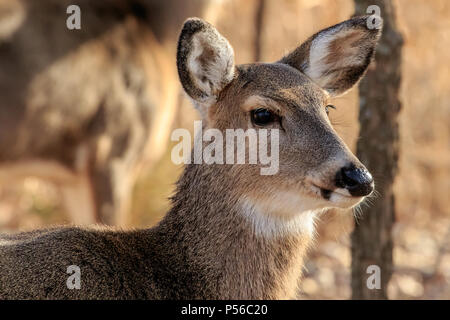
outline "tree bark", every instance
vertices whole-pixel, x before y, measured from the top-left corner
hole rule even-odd
[[[259,0],[256,5],[255,16],[255,24],[254,47],[254,60],[255,62],[259,62],[261,60],[262,56],[262,50],[263,32],[264,18],[264,14],[266,6],[266,0]]]
[[[351,282],[353,299],[387,299],[387,286],[392,274],[393,265],[392,258],[393,242],[391,232],[395,219],[393,184],[397,171],[399,144],[398,115],[401,108],[399,93],[401,78],[401,55],[403,40],[396,23],[395,5],[390,0],[355,0],[355,15],[365,15],[367,8],[371,5],[377,5],[381,10],[380,15],[384,21],[383,33],[376,51],[375,61],[360,84],[359,89],[359,104],[360,138],[357,144],[357,156],[367,167],[374,177],[378,196],[372,202],[369,208],[365,208],[363,217],[355,220],[355,227],[351,237],[352,245],[352,275]],[[380,281],[381,287],[370,289],[367,282],[373,273],[367,269],[371,264],[380,267]]]

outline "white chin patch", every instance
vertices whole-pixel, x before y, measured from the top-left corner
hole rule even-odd
[[[361,202],[364,198],[365,197],[355,197],[351,196],[351,195],[347,189],[340,188],[333,190],[333,191],[330,195],[328,201],[332,203],[331,207],[345,208],[349,208],[354,206]]]
[[[314,236],[315,228],[315,219],[322,210],[301,210],[301,206],[296,208],[296,214],[287,214],[283,211],[283,205],[279,202],[273,202],[269,205],[266,203],[258,203],[246,198],[242,198],[240,203],[244,217],[250,222],[256,235],[271,238],[289,235],[306,235],[310,237]],[[300,197],[297,193],[296,198],[299,199]],[[288,209],[285,205],[284,209]],[[288,210],[291,210],[290,205]]]
[[[341,188],[337,188],[333,190],[333,193],[336,193],[340,195],[348,197],[352,197],[349,191],[347,190],[349,189]]]

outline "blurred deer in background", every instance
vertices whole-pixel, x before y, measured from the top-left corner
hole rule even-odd
[[[48,0],[44,1],[16,1],[0,2],[0,137],[0,185],[29,176],[34,176],[51,181],[60,187],[66,210],[73,222],[79,225],[100,222],[111,224],[125,224],[132,188],[141,167],[153,165],[164,152],[179,96],[176,69],[173,63],[178,26],[189,15],[201,15],[210,7],[208,0],[186,1],[179,0],[161,1],[76,1],[81,10],[81,30],[69,30],[66,26],[67,8],[73,1]]]
[[[349,208],[361,202],[375,188],[372,176],[348,148],[332,127],[327,114],[329,99],[343,94],[355,85],[364,74],[373,56],[381,30],[366,28],[367,17],[356,17],[316,33],[292,52],[277,62],[235,65],[233,49],[226,39],[210,24],[195,18],[186,21],[180,35],[177,53],[177,66],[181,84],[203,116],[204,127],[223,134],[230,129],[279,131],[279,171],[272,175],[261,175],[262,162],[251,164],[188,164],[178,182],[171,209],[157,226],[150,229],[126,231],[75,227],[51,229],[0,236],[0,298],[9,299],[226,299],[284,299],[297,297],[304,257],[314,237],[314,220],[327,208]],[[82,284],[79,290],[69,290],[65,285],[65,267],[75,265],[81,270]],[[245,143],[245,155],[250,154],[250,143]],[[215,148],[223,148],[223,144],[214,141]],[[234,156],[238,145],[233,144]]]

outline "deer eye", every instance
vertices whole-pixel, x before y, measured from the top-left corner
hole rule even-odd
[[[267,125],[275,121],[276,117],[274,113],[267,109],[261,108],[256,109],[251,111],[251,116],[252,122],[256,125],[262,126]]]
[[[329,110],[330,108],[335,110],[337,108],[333,105],[327,105],[325,108],[326,114],[329,115]]]

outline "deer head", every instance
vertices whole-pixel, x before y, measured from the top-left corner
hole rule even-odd
[[[321,31],[311,37],[292,52],[275,63],[260,63],[235,65],[233,49],[226,39],[210,24],[197,18],[188,19],[183,26],[178,45],[177,62],[179,76],[183,87],[201,113],[206,127],[220,129],[223,133],[227,129],[279,129],[279,170],[276,175],[260,175],[259,165],[230,165],[228,176],[234,181],[234,191],[239,199],[267,214],[285,217],[295,216],[299,212],[319,210],[331,207],[347,208],[357,204],[375,188],[372,176],[353,154],[334,130],[328,118],[327,109],[330,98],[343,94],[355,85],[364,74],[373,56],[376,44],[380,35],[380,29],[368,29],[366,22],[367,17],[356,17]]]

